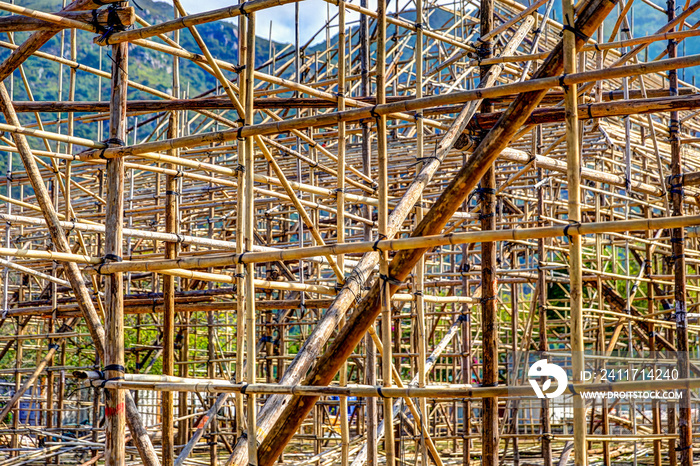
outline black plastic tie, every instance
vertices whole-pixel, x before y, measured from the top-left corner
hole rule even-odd
[[[572,235],[568,233],[569,229],[573,226],[578,227],[582,226],[580,222],[572,222],[570,223],[564,227],[563,233],[568,239],[570,243],[572,240]]]
[[[380,234],[379,234],[377,239],[374,243],[372,247],[373,250],[377,252],[381,251],[380,250],[378,246],[378,243],[383,240],[387,239],[386,235]]]
[[[388,275],[382,274],[379,275],[379,276],[381,280],[385,283],[389,283],[390,285],[399,286],[405,285],[405,282],[403,282],[395,278]]]

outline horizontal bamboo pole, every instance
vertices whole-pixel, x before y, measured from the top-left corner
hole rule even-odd
[[[470,101],[551,88],[563,85],[569,85],[601,80],[619,78],[642,74],[654,73],[700,65],[700,55],[689,56],[638,64],[536,79],[488,88],[463,91],[368,107],[359,108],[278,122],[264,123],[242,127],[234,130],[227,130],[121,147],[113,147],[97,151],[87,151],[76,155],[76,159],[87,160],[100,157],[107,158],[130,156],[176,148],[191,147],[213,143],[221,143],[251,136],[277,134],[299,129],[323,126],[331,126],[343,121],[354,121],[374,118],[373,115],[391,115],[396,113],[417,111],[432,107],[466,102]]]
[[[37,19],[51,23],[64,28],[72,28],[85,30],[91,32],[98,32],[95,26],[89,23],[85,22],[66,16],[57,15],[43,12],[12,4],[0,1],[0,10],[6,11],[28,17]]]
[[[16,126],[4,123],[0,123],[0,131],[2,131],[45,139],[92,148],[99,149],[106,148],[107,144],[93,141],[88,139],[71,136],[63,135],[56,133]]]
[[[59,12],[54,15],[85,23],[90,23],[95,20],[102,27],[108,26],[109,22],[108,17],[113,10],[117,14],[121,23],[127,27],[133,25],[135,18],[135,12],[133,7],[117,7],[112,10],[106,9],[101,9],[97,11],[94,17],[92,12],[72,11]],[[39,30],[56,29],[61,27],[54,23],[45,21],[39,18],[22,15],[12,15],[10,16],[0,17],[0,30],[7,32],[30,31]]]
[[[56,277],[39,272],[27,267],[2,259],[0,259],[0,266],[4,266],[20,272],[26,273],[34,276],[38,278],[46,280],[57,284],[63,286],[69,287],[70,283],[66,280],[61,279]]]
[[[700,107],[700,94],[670,97],[642,98],[623,101],[611,101],[578,105],[578,116],[580,120],[595,119],[617,116],[623,116],[675,111],[690,110]],[[544,124],[564,121],[565,111],[564,107],[547,107],[535,109],[524,125]],[[494,112],[478,114],[468,128],[474,130],[491,128],[498,120],[503,112]]]
[[[93,264],[98,264],[103,261],[101,258],[78,254],[56,252],[54,251],[47,251],[27,249],[7,248],[0,248],[0,256],[18,257],[32,259],[45,259],[60,262],[71,262]]]
[[[403,388],[362,385],[350,385],[344,386],[284,385],[259,383],[252,384],[203,379],[199,382],[170,382],[114,380],[110,381],[96,379],[86,381],[86,385],[120,389],[214,393],[275,394],[306,396],[349,396],[383,398],[422,398],[455,399],[504,397],[537,397],[532,386],[515,386],[477,387],[467,384],[454,384],[422,387],[408,386]],[[566,394],[586,392],[632,392],[648,390],[696,389],[700,387],[700,379],[658,380],[628,381],[609,383],[580,383],[567,385]]]
[[[383,240],[375,242],[369,241],[312,247],[296,248],[266,252],[252,252],[210,257],[200,257],[152,261],[128,261],[104,264],[100,272],[104,274],[120,272],[153,271],[176,268],[185,269],[194,269],[212,267],[225,267],[241,262],[246,263],[267,262],[279,260],[296,260],[326,254],[334,254],[363,253],[375,250],[392,251],[482,242],[511,241],[571,235],[580,235],[615,232],[652,230],[700,225],[700,216],[687,216],[683,217],[667,217],[581,224],[520,229],[497,230],[457,233],[453,234]]]
[[[81,315],[76,304],[58,305],[55,309],[50,306],[39,306],[12,308],[7,311],[7,316],[42,316],[53,315],[55,310],[58,318],[72,317]],[[301,307],[308,309],[315,309],[326,308],[333,301],[329,298],[319,299],[307,299],[303,303],[299,300],[256,300],[256,309],[263,310],[297,309]],[[204,302],[184,303],[176,302],[175,307],[177,313],[216,312],[237,310],[237,301],[227,302]],[[149,304],[124,304],[124,314],[151,314],[164,312],[164,306],[161,298]]]
[[[213,238],[144,230],[129,228],[123,228],[123,234],[128,237],[193,245],[228,250],[236,250],[236,245],[235,241],[217,240]],[[68,231],[78,231],[96,233],[105,233],[105,225],[72,221],[60,221],[60,225]],[[0,219],[13,224],[31,225],[38,226],[46,226],[46,221],[40,218],[15,215],[0,213]],[[274,251],[278,248],[256,245],[252,245],[252,251],[262,252],[267,251]],[[325,262],[325,257],[313,257],[307,259],[314,261]],[[357,262],[349,259],[349,264],[352,265]]]

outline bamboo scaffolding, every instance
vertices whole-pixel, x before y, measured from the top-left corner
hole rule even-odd
[[[328,0],[322,27],[308,32],[307,4],[284,0],[257,0],[190,15],[179,2],[155,16],[148,0],[140,17],[124,1],[111,6],[80,0],[48,12],[33,3],[0,2],[3,53],[0,152],[7,162],[0,195],[4,239],[2,247],[1,417],[12,414],[0,428],[1,463],[128,464],[268,465],[276,461],[307,465],[452,464],[597,463],[692,464],[696,423],[700,334],[697,303],[700,288],[699,91],[691,77],[700,60],[687,40],[700,34],[692,18],[700,3],[689,3],[674,14],[645,0],[625,2],[607,29],[601,23],[615,6],[607,0],[564,3],[564,18],[558,18],[553,1],[393,2],[372,7],[365,1]],[[562,362],[570,382],[561,398],[536,399],[527,368],[540,359]],[[674,379],[582,383],[581,370],[649,368],[671,371],[679,362],[688,370]],[[294,43],[274,42],[281,19],[269,24],[269,40],[259,35],[282,5],[294,10]],[[132,50],[128,69],[103,58],[103,45]],[[622,397],[621,392],[682,391],[683,400]],[[660,41],[673,41],[664,53],[650,57],[639,54]],[[124,424],[113,413],[123,412],[134,436],[115,435]],[[146,66],[166,77],[162,84],[139,73]],[[40,90],[38,76],[58,83]]]

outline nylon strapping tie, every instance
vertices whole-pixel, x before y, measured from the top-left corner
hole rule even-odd
[[[383,240],[387,239],[387,237],[385,235],[381,234],[379,234],[377,239],[374,243],[372,247],[373,250],[377,252],[381,251],[380,250],[378,246],[378,243]]]
[[[101,270],[104,265],[109,262],[122,262],[122,258],[120,256],[113,254],[107,254],[102,258],[102,262],[98,265],[97,269],[97,273],[101,275],[102,274]]]
[[[569,86],[564,82],[567,76],[566,72],[559,77],[559,86],[566,90]]]
[[[378,125],[379,127],[381,116],[381,115],[376,112],[377,106],[378,105],[376,105],[372,107],[370,111],[370,115],[375,119],[377,127]]]
[[[238,128],[237,131],[237,135],[236,137],[238,141],[245,141],[246,139],[240,135],[242,131],[247,125],[244,124]]]
[[[570,21],[568,17],[568,15],[566,15],[566,24],[563,25],[563,29],[560,35],[563,36],[563,31],[569,31],[573,33],[576,37],[584,42],[588,41],[589,37],[581,31],[578,29],[570,25]]]
[[[405,282],[403,282],[397,279],[387,275],[381,274],[380,273],[379,277],[384,283],[388,283],[391,285],[397,286],[401,286],[405,284]]]
[[[567,231],[573,226],[578,227],[582,226],[580,222],[572,222],[567,225],[564,228],[563,234],[568,238],[569,242],[573,241],[572,240],[572,235]]]
[[[121,147],[126,145],[124,141],[122,139],[118,138],[111,138],[104,141],[103,142],[107,146],[102,149],[100,154],[99,157],[105,160],[107,160],[107,159],[104,154],[107,149],[110,148],[110,144],[113,145],[119,146]]]
[[[121,365],[117,364],[111,364],[106,366],[101,370],[106,371],[114,371],[118,372],[125,373],[125,367]]]
[[[679,174],[675,175],[672,175],[667,178],[667,183],[670,188],[668,192],[672,194],[678,194],[682,196],[684,195],[683,182],[683,175]],[[676,179],[680,180],[677,184],[672,181]]]

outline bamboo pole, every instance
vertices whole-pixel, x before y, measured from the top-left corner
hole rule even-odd
[[[700,55],[690,55],[683,57],[633,65],[629,65],[558,76],[544,77],[538,75],[528,81],[481,89],[456,92],[405,101],[360,108],[316,116],[298,118],[281,122],[265,123],[247,126],[241,129],[214,132],[203,135],[184,136],[176,139],[145,143],[132,146],[107,148],[103,146],[97,151],[89,151],[76,155],[76,159],[83,160],[141,155],[171,148],[193,147],[210,143],[231,141],[239,137],[244,138],[253,135],[270,135],[303,128],[334,125],[341,121],[354,121],[372,118],[372,114],[391,116],[396,113],[411,112],[437,106],[468,102],[482,99],[500,97],[505,95],[535,93],[544,95],[543,90],[562,85],[570,85],[605,79],[614,79],[637,74],[651,73],[700,65]]]
[[[106,306],[105,323],[106,331],[105,371],[108,379],[121,377],[125,371],[124,346],[123,277],[121,271],[107,276],[105,282],[105,296]],[[106,172],[107,182],[105,248],[105,261],[121,261],[122,251],[124,211],[124,159],[113,159],[107,162]],[[126,137],[126,94],[127,88],[124,82],[128,73],[128,44],[120,44],[112,47],[112,81],[110,101],[110,121],[109,136],[115,141],[123,141]],[[125,446],[123,440],[125,433],[125,400],[123,390],[105,390],[106,443],[105,448],[105,465],[110,466],[122,466],[125,461]]]
[[[246,337],[245,349],[247,357],[245,379],[247,383],[256,383],[257,374],[255,294],[255,269],[254,264],[249,263],[245,265],[245,303],[246,321],[245,325]],[[251,251],[254,243],[253,233],[255,222],[255,203],[251,201],[254,197],[253,185],[254,181],[253,173],[255,161],[254,144],[254,138],[250,136],[245,139],[245,193],[246,203],[244,207],[245,223],[244,235],[245,251]],[[245,122],[247,126],[253,124],[254,118],[254,76],[256,51],[255,44],[255,12],[246,13],[247,30],[245,67]],[[248,449],[248,463],[252,466],[257,466],[258,462],[257,417],[256,394],[246,394],[247,408],[246,416]]]
[[[671,232],[671,238],[674,279],[674,299],[676,330],[676,346],[679,376],[684,378],[690,375],[688,324],[686,304],[686,267],[684,237],[684,230],[675,228]],[[689,392],[685,392],[683,398],[679,402],[679,415],[678,419],[679,437],[679,445],[676,449],[682,466],[689,466],[693,464],[692,414]],[[682,156],[680,142],[680,125],[678,112],[674,111],[670,113],[669,126],[669,131],[671,146],[671,173],[670,180],[681,177],[682,169]],[[670,194],[672,207],[672,215],[681,217],[684,213],[683,198],[683,188],[676,186],[671,182]],[[677,94],[678,84],[677,70],[669,70],[669,85],[671,94]],[[674,24],[676,15],[675,8],[675,0],[671,0],[667,3],[669,23]],[[676,57],[676,40],[669,40],[667,50],[669,58]]]
[[[236,393],[244,392],[258,394],[294,394],[306,396],[350,396],[373,397],[414,398],[421,397],[447,399],[456,398],[483,398],[509,396],[531,397],[536,396],[532,386],[474,387],[470,385],[454,384],[431,386],[423,388],[409,386],[402,388],[397,387],[385,388],[380,386],[356,385],[348,385],[347,387],[314,385],[244,384],[234,384],[224,381],[209,381],[205,379],[201,382],[161,382],[147,381],[143,382],[122,380],[111,381],[95,380],[87,382],[93,385],[100,385],[105,382],[105,387],[137,390],[146,389],[161,391],[195,391],[211,393],[223,392]],[[630,392],[649,390],[700,389],[700,379],[678,379],[676,380],[656,380],[577,384],[568,384],[565,393],[570,394],[583,391],[596,393],[609,391]]]
[[[511,106],[499,125],[492,129],[469,161],[447,188],[413,234],[418,235],[426,231],[437,233],[462,202],[492,161],[508,143],[510,138],[543,96],[544,92],[539,91],[529,94],[522,94]],[[376,284],[364,299],[359,309],[340,332],[337,338],[320,359],[317,367],[305,379],[319,385],[334,376],[340,364],[345,360],[376,316],[379,310],[380,287]],[[305,415],[315,402],[314,398],[295,397],[287,404],[279,420],[260,446],[260,466],[272,464],[291,437]],[[612,8],[613,4],[606,1],[593,1],[583,5],[576,26],[584,34],[590,34],[598,25]],[[393,258],[389,276],[397,280],[404,280],[425,249],[415,249],[408,253],[399,253]],[[549,58],[536,73],[536,77],[556,73],[561,69],[560,42]],[[396,291],[397,286],[391,285],[391,292]]]
[[[564,86],[565,98],[566,120],[567,182],[568,204],[568,219],[571,224],[581,223],[581,196],[580,173],[581,163],[579,125],[577,114],[577,85]],[[571,341],[573,380],[578,382],[585,367],[584,352],[583,321],[582,244],[580,236],[569,235],[569,262],[571,321]],[[574,25],[574,11],[573,2],[569,0],[562,0],[562,8],[565,24],[570,27],[563,32],[563,66],[565,74],[576,72],[577,46],[577,39],[573,28],[580,24]],[[574,417],[573,421],[574,435],[574,453],[576,466],[587,466],[586,421],[585,404],[581,396],[574,395]]]
[[[4,81],[16,69],[30,56],[40,48],[56,34],[56,30],[39,31],[32,34],[27,40],[11,53],[9,57],[0,64],[0,80]],[[114,0],[108,0],[97,2],[90,0],[75,0],[64,7],[61,11],[66,12],[84,10],[89,10],[98,8],[103,4],[107,4],[118,3]]]
[[[64,253],[70,249],[56,212],[52,205],[37,166],[25,137],[21,135],[14,135],[14,139],[46,221],[55,247]],[[77,265],[69,262],[64,269],[74,291],[79,306],[84,316],[99,355],[103,359],[105,347],[105,334]],[[134,440],[142,460],[148,466],[157,466],[159,462],[155,453],[153,447],[130,395],[126,399],[126,405],[127,417]],[[17,117],[12,108],[10,98],[4,85],[0,84],[0,106],[7,120],[14,125],[19,125]]]
[[[337,243],[342,243],[346,241],[345,228],[345,199],[346,145],[346,125],[342,121],[338,126],[337,177],[336,198],[337,202],[336,233]],[[338,49],[338,111],[345,111],[345,96],[347,89],[345,76],[346,72],[346,10],[346,4],[344,0],[338,0],[338,39],[337,43]],[[341,429],[341,466],[349,466],[350,435],[348,413],[348,397],[341,397],[339,405]],[[341,272],[336,285],[341,287],[345,281],[345,258],[342,254],[337,259],[337,265]],[[348,381],[348,364],[341,366],[339,379],[340,385],[346,385]],[[345,324],[345,318],[340,321],[341,326]]]
[[[498,351],[497,284],[495,272],[496,262],[496,248],[494,242],[481,242],[481,287],[482,291],[481,314],[483,333],[483,383],[488,386],[498,386]],[[498,398],[492,398],[483,400],[482,431],[482,453],[483,463],[487,466],[499,465],[499,433]],[[496,187],[495,170],[492,162],[481,181],[480,193],[480,204],[481,208],[480,221],[481,231],[496,230]],[[481,0],[480,9],[480,48],[478,53],[480,58],[490,58],[492,54],[492,41],[487,38],[494,26],[494,0]],[[482,112],[493,112],[493,105],[486,100],[481,107]],[[480,78],[484,79],[488,72],[488,67],[480,67]]]
[[[194,14],[168,21],[163,22],[158,25],[114,33],[101,42],[96,42],[100,45],[109,45],[126,42],[132,42],[137,39],[141,39],[178,30],[197,25],[230,18],[238,17],[261,10],[294,2],[299,0],[250,0],[240,4],[206,12]]]

